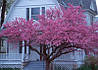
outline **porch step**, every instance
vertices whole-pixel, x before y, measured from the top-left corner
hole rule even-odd
[[[32,62],[28,62],[30,63],[24,67],[24,70],[45,70],[45,63],[42,61],[30,61]]]
[[[23,67],[27,66],[30,62],[31,61],[27,61],[22,63]]]

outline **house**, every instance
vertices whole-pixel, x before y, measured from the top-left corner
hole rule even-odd
[[[94,3],[96,2],[91,0],[75,0],[77,1],[71,0],[69,1],[67,0],[69,2],[65,2],[66,0],[56,1],[58,0],[15,0],[15,1],[12,6],[4,22],[5,25],[7,21],[11,21],[15,19],[17,16],[17,18],[19,17],[26,18],[24,19],[28,20],[32,18],[34,18],[35,22],[38,18],[37,15],[39,15],[40,13],[40,15],[45,13],[45,10],[50,8],[51,7],[57,6],[58,8],[61,5],[65,5],[63,6],[67,7],[67,3],[71,3],[76,6],[76,5],[80,5],[84,7],[82,8],[86,10],[86,12],[84,13],[87,17],[88,24],[91,24],[89,23],[93,22],[93,16],[97,15],[96,14],[96,8]],[[7,42],[7,38],[5,37],[1,39],[3,40],[2,41],[0,51],[0,66],[1,68],[5,67],[3,68],[7,67],[6,68],[8,67],[21,68],[22,64],[21,66],[22,62],[23,62],[27,60],[33,61],[37,61],[41,59],[38,58],[41,56],[37,55],[34,51],[28,51],[30,50],[29,47],[19,47],[19,43],[11,43]],[[54,63],[57,64],[66,64],[64,63],[68,64],[66,65],[74,63],[75,64],[80,64],[84,63],[82,62],[85,56],[85,52],[84,51],[79,49],[80,52],[68,53],[70,54],[63,55],[60,57],[54,60]],[[88,3],[89,1],[91,2],[89,3]],[[83,1],[87,1],[85,2]],[[40,49],[39,47],[38,49]],[[41,11],[42,10],[44,11]]]
[[[37,15],[42,14],[44,14],[46,9],[51,8],[49,7],[59,6],[57,1],[55,0],[15,0],[15,1],[11,7],[9,12],[8,13],[8,14],[4,22],[5,25],[7,21],[11,21],[15,19],[17,16],[17,18],[21,17],[26,19],[27,20],[32,19],[30,18],[34,18],[34,20],[37,20]],[[35,52],[31,51],[30,51],[31,54],[29,55],[28,53],[30,52],[28,50],[30,49],[28,47],[26,48],[19,47],[19,43],[9,43],[8,44],[7,39],[8,38],[4,37],[3,36],[0,50],[0,68],[14,67],[15,68],[21,68],[21,65],[24,60],[24,56],[27,60],[29,57],[29,60],[33,60],[34,61],[39,60],[39,54],[38,56]],[[44,11],[41,11],[42,10]]]
[[[97,22],[98,20],[98,16],[97,14],[94,18],[94,22]]]
[[[91,25],[95,20],[98,19],[98,18],[95,18],[96,15],[97,15],[97,5],[96,5],[96,0],[58,0],[59,3],[59,5],[64,6],[66,8],[68,7],[68,3],[69,3],[75,6],[81,6],[82,9],[86,11],[84,13],[86,16],[87,25]],[[77,51],[76,52],[70,53],[67,55],[66,56],[69,56],[70,55],[71,57],[73,57],[74,61],[76,61],[79,67],[79,64],[82,64],[83,59],[84,60],[86,53],[84,50],[79,50],[79,51],[82,51],[79,53]],[[60,58],[63,56],[59,57]],[[63,57],[63,58],[65,58]],[[64,55],[65,56],[65,55]]]
[[[97,9],[96,0],[58,0],[60,4],[65,6],[66,8],[67,6],[67,4],[70,3],[75,6],[81,6],[81,8],[85,10],[85,13],[84,14],[86,15],[86,19],[89,26],[92,22],[93,22],[94,18],[97,14]]]

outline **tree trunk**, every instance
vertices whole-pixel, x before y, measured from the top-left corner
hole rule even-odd
[[[42,50],[43,52],[43,47],[40,43],[40,53],[43,54],[43,53]],[[44,60],[43,59],[41,54],[40,57],[40,61]]]
[[[1,37],[0,39],[0,53],[1,51]]]
[[[46,61],[46,70],[51,70],[50,65],[50,63],[47,59]]]
[[[2,8],[1,13],[1,23],[0,27],[1,27],[4,21],[6,8],[6,0],[3,0]]]
[[[95,64],[91,64],[91,69],[94,70],[95,70]]]

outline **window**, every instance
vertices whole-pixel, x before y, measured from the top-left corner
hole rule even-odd
[[[42,7],[42,14],[45,14],[45,7]]]
[[[38,20],[38,15],[40,15],[40,8],[32,8],[31,11],[31,18],[35,19],[33,20]]]
[[[95,11],[94,7],[94,3],[92,2],[91,1],[90,9],[94,11]]]
[[[7,41],[3,39],[1,39],[0,43],[1,41],[0,46],[0,53],[4,53],[8,52],[7,49]]]
[[[31,18],[35,19],[33,20],[38,20],[38,15],[46,14],[45,13],[45,7],[37,7],[35,8],[31,8]]]
[[[26,10],[26,19],[28,20],[33,18],[34,20],[38,20],[38,15],[46,14],[45,13],[45,7],[37,7],[33,8],[30,8],[32,9],[28,8]]]
[[[86,19],[87,25],[91,25],[92,21],[93,23],[93,18],[91,14],[89,12],[85,12],[84,15],[86,15]]]

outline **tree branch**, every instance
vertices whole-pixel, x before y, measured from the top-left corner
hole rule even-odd
[[[30,49],[34,51],[40,55],[43,56],[43,54],[39,52],[36,48],[34,48],[30,45],[29,44]]]
[[[52,61],[58,57],[64,54],[66,54],[77,50],[78,49],[73,49],[62,53],[56,54],[49,60]]]

